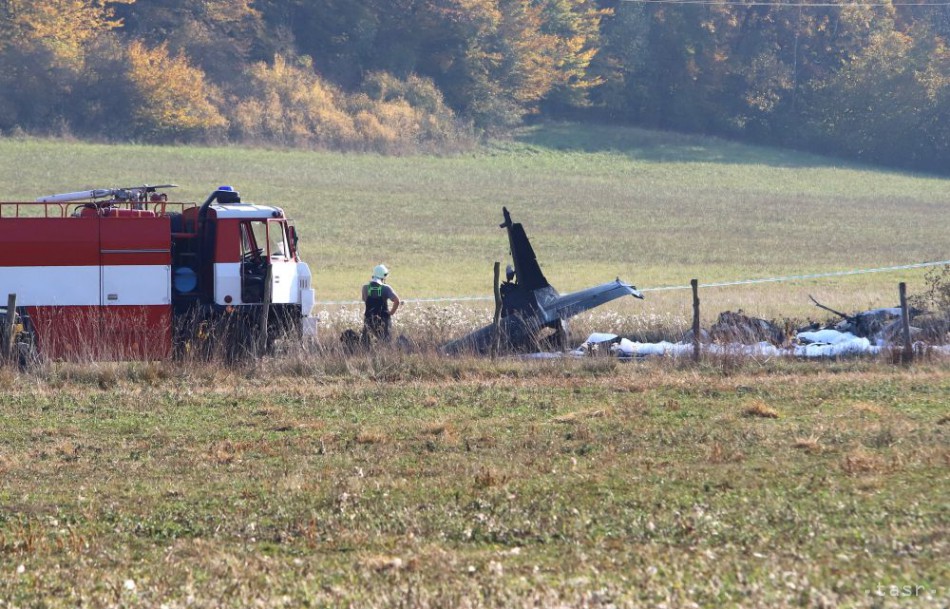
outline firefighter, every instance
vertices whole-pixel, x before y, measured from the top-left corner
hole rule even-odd
[[[365,304],[364,323],[362,339],[367,344],[373,339],[386,341],[390,339],[391,318],[396,312],[400,304],[399,298],[393,289],[385,283],[389,273],[388,267],[380,263],[374,268],[370,282],[362,287],[362,299]],[[392,307],[388,305],[392,300]]]

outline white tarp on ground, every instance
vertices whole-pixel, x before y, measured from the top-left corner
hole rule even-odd
[[[803,332],[798,335],[799,345],[785,348],[779,348],[767,342],[752,344],[702,344],[702,351],[707,354],[729,354],[759,357],[789,356],[811,358],[833,357],[845,355],[878,354],[883,347],[871,344],[868,339],[833,330],[822,330],[813,332]],[[673,343],[665,341],[654,343],[639,343],[607,333],[595,333],[590,335],[583,345],[570,353],[579,356],[586,355],[592,352],[608,350],[612,354],[622,357],[670,356],[674,357],[689,356],[694,352],[692,343]],[[950,353],[950,346],[935,348]]]

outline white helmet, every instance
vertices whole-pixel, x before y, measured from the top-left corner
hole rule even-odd
[[[382,281],[387,277],[389,273],[389,269],[383,264],[378,264],[373,270],[373,279]]]

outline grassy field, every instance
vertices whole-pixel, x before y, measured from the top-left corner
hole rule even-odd
[[[910,370],[872,362],[822,363],[711,361],[696,369],[659,361],[624,365],[608,359],[549,363],[453,360],[383,354],[373,359],[276,361],[233,372],[168,364],[58,366],[27,377],[0,373],[0,607],[640,607],[945,607],[950,597],[950,420],[946,406],[950,380],[946,363],[924,363]]]
[[[264,360],[232,369],[194,362],[46,364],[26,373],[0,367],[0,609],[35,607],[698,607],[946,607],[950,599],[950,361],[929,357],[911,367],[892,366],[886,358],[817,362],[711,356],[699,364],[668,360],[622,363],[609,359],[547,361],[447,359],[392,351],[346,357],[331,351]],[[719,141],[634,130],[545,125],[463,156],[396,158],[316,152],[99,145],[30,140],[0,140],[0,199],[12,200],[93,187],[174,180],[184,199],[200,200],[218,184],[233,183],[249,200],[283,204],[296,219],[321,299],[352,299],[374,264],[384,259],[403,298],[488,294],[492,261],[506,259],[505,234],[497,228],[503,203],[524,222],[551,282],[565,291],[620,277],[645,287],[869,267],[948,258],[950,180],[838,164],[828,159]],[[702,291],[705,315],[738,308],[764,316],[808,316],[807,293],[841,309],[892,305],[901,279],[921,290],[923,272],[917,271]],[[580,328],[639,332],[683,323],[690,300],[684,292],[650,292],[645,302],[621,303],[580,320]],[[487,316],[479,304],[409,304],[398,317],[431,345]],[[342,313],[324,333],[331,345],[347,318]]]
[[[458,156],[387,157],[316,152],[187,147],[111,146],[31,140],[0,140],[0,199],[32,199],[42,194],[130,183],[173,181],[183,186],[175,192],[184,200],[202,200],[216,184],[233,183],[248,200],[281,204],[298,220],[304,257],[313,265],[319,300],[357,299],[358,287],[375,264],[384,259],[393,270],[392,281],[403,297],[491,295],[491,263],[507,259],[507,241],[497,225],[506,204],[517,222],[523,220],[550,281],[564,292],[620,277],[641,287],[684,285],[694,276],[705,282],[883,266],[950,258],[946,237],[950,230],[950,180],[854,166],[830,159],[703,138],[628,129],[559,125],[523,129],[514,139]],[[897,281],[911,281],[911,291],[920,286],[923,270],[897,273],[707,290],[703,296],[706,316],[737,307],[762,316],[801,316],[813,312],[807,293],[846,310],[895,304]],[[642,303],[631,300],[616,309],[623,315],[685,315],[690,301],[686,292],[657,292]]]

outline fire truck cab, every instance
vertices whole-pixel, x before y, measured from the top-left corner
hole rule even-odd
[[[33,203],[0,203],[0,291],[16,295],[17,313],[37,353],[49,358],[159,359],[171,356],[175,349],[207,334],[209,329],[222,324],[246,334],[266,332],[267,338],[290,334],[304,339],[316,336],[316,320],[311,316],[314,300],[310,269],[298,256],[296,230],[280,207],[244,203],[231,187],[218,187],[202,205],[172,203],[158,190],[172,185],[86,191],[44,197]]]

